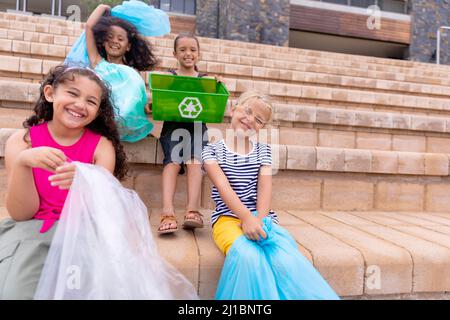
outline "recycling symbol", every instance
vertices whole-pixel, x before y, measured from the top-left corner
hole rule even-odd
[[[182,118],[194,119],[198,117],[202,111],[204,109],[203,108],[198,98],[194,97],[186,97],[179,105],[178,107],[180,114]]]

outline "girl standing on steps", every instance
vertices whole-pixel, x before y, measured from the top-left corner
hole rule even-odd
[[[242,94],[231,111],[231,129],[234,134],[216,143],[207,145],[202,152],[203,166],[213,184],[212,197],[217,205],[212,215],[213,237],[216,244],[226,257],[216,293],[216,299],[269,299],[339,299],[336,294],[306,258],[299,252],[295,241],[286,230],[278,225],[278,217],[271,209],[272,177],[272,160],[270,146],[249,139],[266,125],[271,118],[272,108],[268,98],[256,92],[249,91]]]
[[[134,25],[120,18],[109,16],[110,6],[106,5],[99,5],[91,14],[86,24],[86,38],[88,55],[91,66],[100,76],[105,81],[111,86],[112,97],[115,107],[120,136],[122,141],[131,142],[139,141],[149,135],[153,129],[153,124],[148,121],[145,110],[148,101],[146,92],[145,83],[138,71],[145,71],[153,69],[157,63],[150,46],[145,39],[141,37]]]
[[[162,200],[163,206],[161,214],[161,221],[157,231],[161,234],[174,233],[178,228],[173,202],[176,186],[176,182],[178,174],[183,174],[187,167],[187,205],[184,217],[183,228],[188,229],[199,228],[203,228],[203,216],[199,211],[201,191],[202,176],[201,165],[201,156],[202,148],[208,143],[208,137],[206,124],[200,122],[190,123],[165,121],[160,136],[160,141],[164,154],[162,180]],[[177,59],[179,66],[178,70],[170,70],[169,73],[175,75],[197,77],[205,77],[206,74],[199,73],[198,69],[196,65],[199,59],[200,48],[198,39],[194,36],[190,34],[179,34],[174,41],[174,57]],[[221,81],[219,77],[216,81]],[[181,132],[186,134],[177,134]]]

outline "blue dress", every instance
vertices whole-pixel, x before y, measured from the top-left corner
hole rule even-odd
[[[115,108],[115,113],[121,140],[128,142],[136,142],[146,137],[153,129],[153,125],[148,119],[144,110],[147,103],[147,97],[145,83],[140,74],[135,70],[129,66],[110,63],[104,59],[96,66],[95,71],[103,80],[108,83],[111,89],[111,94],[112,102]]]

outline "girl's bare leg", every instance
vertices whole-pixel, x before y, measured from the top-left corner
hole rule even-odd
[[[162,202],[163,206],[162,210],[161,215],[175,216],[175,212],[173,202],[174,197],[176,188],[177,180],[178,173],[180,169],[180,164],[170,163],[165,166],[164,167],[162,175]],[[160,224],[159,230],[164,231],[169,229],[173,229],[177,228],[177,224],[173,221],[169,221],[165,224],[164,221]]]
[[[190,219],[195,219],[201,222],[201,217],[197,214],[191,212],[189,211],[197,212],[200,208],[201,195],[202,187],[202,176],[201,165],[198,160],[194,159],[187,163],[186,162],[187,170],[187,197],[188,199],[185,218]]]

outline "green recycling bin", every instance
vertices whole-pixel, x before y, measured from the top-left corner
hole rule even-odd
[[[206,123],[222,123],[229,95],[229,92],[223,83],[217,83],[216,79],[208,78],[199,78],[152,73],[149,76],[149,86],[152,93],[152,112],[154,120],[172,121],[181,122],[189,122],[200,121]]]

